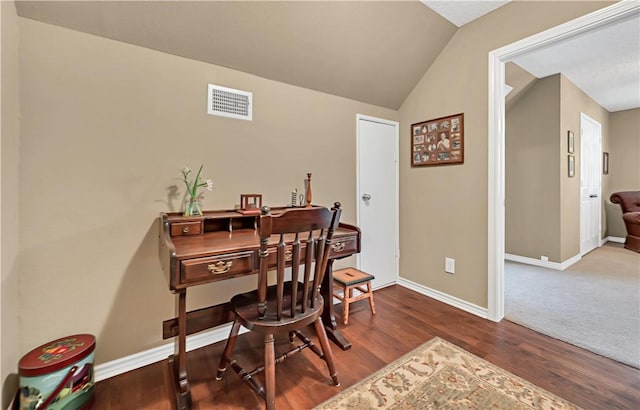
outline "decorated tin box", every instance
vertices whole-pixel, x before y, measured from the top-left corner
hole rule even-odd
[[[20,387],[20,410],[26,410],[45,409],[50,410],[65,410],[88,409],[93,402],[94,378],[93,368],[94,364],[95,336],[87,334],[79,334],[58,339],[43,345],[33,350],[22,357],[19,363]]]

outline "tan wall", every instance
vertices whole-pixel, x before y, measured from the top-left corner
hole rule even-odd
[[[608,148],[609,113],[564,76],[557,74],[539,81],[506,112],[506,214],[505,248],[507,253],[538,259],[543,255],[548,256],[551,262],[563,262],[579,254],[580,250],[580,114],[585,113],[602,124],[603,152]],[[567,134],[570,129],[574,134],[575,177],[568,177],[568,141]],[[603,176],[603,193],[606,192],[607,176]],[[603,217],[603,234],[605,230]]]
[[[622,220],[622,215],[619,205],[611,204],[608,199],[613,192],[623,191],[640,190],[640,108],[610,113],[609,164],[608,189],[603,191],[603,196],[606,204],[607,236],[626,237],[626,229]]]
[[[538,81],[507,110],[505,130],[505,253],[536,259],[546,255],[550,261],[560,262],[560,189],[561,161],[558,157],[560,126],[560,75],[554,75]]]
[[[0,6],[0,51],[0,87],[1,91],[0,100],[1,114],[0,127],[1,137],[0,154],[1,174],[0,197],[1,201],[0,216],[1,260],[0,309],[1,315],[0,342],[1,360],[0,379],[2,386],[2,398],[1,403],[3,410],[7,407],[17,387],[17,362],[20,356],[18,322],[18,277],[17,260],[19,231],[18,226],[18,208],[19,106],[18,90],[19,82],[18,51],[18,19],[13,1],[1,1]]]
[[[610,131],[609,146],[610,162],[609,167],[610,189],[610,193],[626,190],[640,190],[640,108],[633,109],[615,112],[610,114]]]
[[[355,221],[355,113],[398,120],[398,113],[388,110],[141,48],[20,19],[20,37],[22,121],[20,177],[21,239],[19,258],[24,287],[20,289],[22,353],[49,339],[76,332],[89,332],[98,335],[97,363],[160,345],[160,321],[173,316],[173,297],[168,293],[157,258],[157,213],[178,208],[181,200],[168,196],[179,166],[205,164],[205,175],[215,180],[214,192],[206,194],[206,208],[229,208],[238,202],[240,192],[263,192],[266,204],[286,204],[290,189],[301,186],[306,171],[313,171],[314,203],[343,202],[345,221]],[[464,166],[410,169],[407,156],[401,156],[401,276],[482,306],[486,306],[487,144],[487,52],[496,48],[607,5],[595,2],[540,3],[516,2],[460,29],[400,110],[401,135],[409,135],[410,123],[465,111],[466,131],[466,157]],[[239,121],[205,115],[207,82],[254,91],[254,122]],[[229,294],[252,286],[252,279],[196,288],[190,295],[189,308],[226,300]],[[457,275],[443,274],[444,256],[457,258]],[[402,137],[401,150],[409,151],[408,141]]]
[[[566,172],[561,173],[561,260],[563,261],[580,254],[580,168],[581,164],[580,147],[580,115],[584,113],[601,124],[602,144],[602,151],[607,151],[609,144],[609,112],[573,84],[568,78],[561,76],[561,104],[562,110],[561,114],[560,151],[561,169],[567,170],[568,166],[567,143],[567,130],[574,130],[575,144],[576,172],[574,178],[568,178]],[[609,181],[607,175],[603,175],[601,180],[603,197],[608,188]],[[603,204],[601,221],[603,238],[606,231],[605,207]]]
[[[401,197],[400,202],[400,233],[401,247],[400,276],[483,307],[487,307],[487,190],[488,52],[510,43],[603,7],[611,3],[573,2],[513,2],[459,29],[401,107],[401,152],[409,152],[410,124],[461,112],[465,112],[465,164],[456,166],[410,168],[409,155],[401,155],[400,174]],[[444,272],[444,257],[456,258],[456,275],[451,275]]]
[[[21,18],[22,135],[21,139],[20,198],[23,215],[20,224],[23,235],[19,255],[24,286],[21,290],[21,312],[22,352],[55,337],[85,331],[98,336],[96,361],[100,363],[161,345],[161,322],[174,316],[174,299],[169,292],[158,261],[157,216],[162,211],[179,209],[184,190],[177,179],[179,167],[204,165],[204,176],[214,179],[214,191],[205,193],[205,208],[233,208],[242,193],[262,193],[265,205],[286,205],[293,187],[302,190],[305,174],[312,171],[313,203],[326,204],[342,201],[344,221],[355,223],[356,167],[356,113],[397,120],[398,112],[268,80],[239,72]],[[250,122],[206,115],[206,91],[208,82],[254,92],[254,120]],[[226,301],[231,294],[254,286],[254,276],[200,287],[189,292],[188,308],[193,308]],[[178,186],[179,197],[172,197],[170,187]]]
[[[512,62],[505,63],[505,83],[512,88],[505,98],[505,108],[507,111],[518,101],[521,96],[525,95],[529,88],[533,86],[538,79],[530,73],[519,66]]]

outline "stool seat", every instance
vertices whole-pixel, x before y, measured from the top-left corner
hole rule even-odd
[[[373,299],[373,291],[371,287],[371,281],[376,278],[372,275],[354,268],[346,268],[333,272],[334,289],[333,296],[342,301],[343,307],[343,322],[345,325],[348,323],[349,305],[354,302],[364,299],[369,299],[369,303],[372,314],[375,314],[375,307]],[[359,294],[355,296],[352,294],[354,289],[359,291]],[[342,290],[342,295],[335,290]],[[366,283],[366,289],[364,286]]]
[[[348,268],[332,272],[334,281],[344,286],[350,286],[361,283],[371,280],[376,278],[374,276],[356,269],[354,268]]]

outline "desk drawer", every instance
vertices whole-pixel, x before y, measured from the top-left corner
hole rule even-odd
[[[269,254],[267,257],[268,268],[275,268],[277,260],[277,247],[272,247],[268,249]],[[293,246],[289,245],[285,247],[285,258],[286,266],[291,266],[291,261],[293,256],[292,253],[292,247]],[[305,263],[306,245],[300,246],[300,263],[303,264]]]
[[[175,222],[171,224],[171,236],[173,237],[177,236],[196,235],[202,233],[202,221],[190,221],[188,222]]]
[[[181,283],[186,284],[212,282],[238,276],[253,273],[255,252],[249,251],[230,254],[226,254],[203,258],[189,259],[181,261]]]
[[[357,238],[353,237],[345,237],[347,238],[332,239],[330,245],[331,249],[329,257],[334,258],[344,255],[350,255],[357,252]]]

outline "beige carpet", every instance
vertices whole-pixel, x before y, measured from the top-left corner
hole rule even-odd
[[[529,328],[640,369],[640,254],[623,248],[621,244],[608,243],[586,255],[579,261],[564,271],[555,270],[512,262],[505,262],[505,318]]]
[[[318,406],[315,410],[344,409],[543,409],[577,409],[578,407],[500,368],[448,342],[436,337],[357,384]]]

